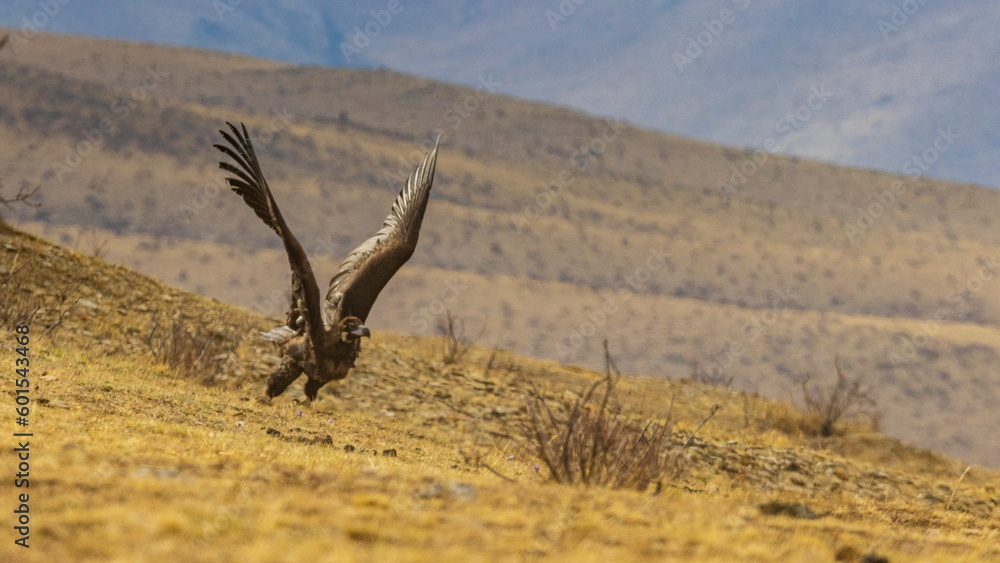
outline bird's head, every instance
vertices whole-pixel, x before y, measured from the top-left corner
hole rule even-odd
[[[346,317],[340,321],[339,326],[340,337],[343,342],[351,342],[359,339],[362,337],[371,337],[370,330],[356,317]]]

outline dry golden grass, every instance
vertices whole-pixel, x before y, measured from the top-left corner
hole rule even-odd
[[[999,558],[1000,475],[977,467],[962,476],[962,465],[853,425],[845,434],[818,441],[801,433],[810,422],[793,407],[737,392],[651,377],[623,377],[617,390],[631,411],[650,416],[672,400],[682,438],[717,404],[724,406],[691,446],[684,474],[659,493],[551,485],[514,430],[527,389],[536,385],[553,400],[576,395],[602,374],[506,354],[484,374],[490,350],[475,347],[459,362],[445,365],[441,340],[377,332],[354,373],[308,408],[293,403],[299,385],[271,405],[258,404],[268,350],[234,326],[268,327],[271,320],[169,288],[133,272],[54,247],[0,225],[0,264],[8,266],[14,254],[32,258],[26,276],[38,296],[62,290],[74,276],[85,281],[77,292],[91,304],[77,305],[56,331],[32,340],[31,550],[3,541],[0,558],[22,561],[244,561],[312,560],[327,561],[611,560],[764,561],[832,560],[835,555],[877,553],[892,560],[981,561]],[[157,361],[145,339],[153,311],[207,325],[223,314],[234,323],[219,334],[240,345],[224,376],[205,387]],[[771,501],[808,506],[817,519],[765,514],[757,506]],[[1,347],[0,365],[13,365],[12,346]],[[515,482],[506,480],[468,460],[472,455]],[[12,499],[17,489],[5,478],[0,495]],[[32,323],[32,335],[47,324],[46,312]],[[10,415],[2,422],[7,432],[16,430]]]

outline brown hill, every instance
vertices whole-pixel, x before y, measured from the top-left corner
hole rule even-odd
[[[29,431],[24,488],[5,478],[0,493],[16,502],[27,532],[8,528],[8,538],[24,539],[29,550],[7,540],[0,548],[0,559],[22,561],[96,561],[387,560],[414,561],[525,560],[841,560],[985,561],[997,559],[998,475],[867,430],[859,421],[840,421],[832,437],[815,438],[815,416],[756,395],[659,377],[622,376],[612,408],[627,421],[672,424],[662,455],[676,468],[646,487],[609,488],[551,484],[531,437],[527,399],[545,398],[556,418],[565,420],[568,410],[600,373],[478,348],[449,360],[443,340],[377,331],[349,379],[331,384],[312,405],[296,404],[301,382],[271,404],[258,403],[273,348],[253,334],[275,322],[256,314],[181,291],[130,270],[48,244],[0,223],[0,324],[12,344],[0,347],[0,364],[11,366],[27,357],[23,378],[30,382],[25,426],[9,416],[3,426],[9,433]],[[702,426],[715,404],[722,407]]]
[[[851,375],[863,375],[876,388],[885,432],[982,463],[1000,465],[1000,452],[989,434],[1000,422],[993,370],[1000,348],[995,325],[1000,319],[1000,294],[996,290],[1000,196],[991,190],[744,151],[641,130],[565,110],[384,71],[307,68],[195,50],[41,34],[15,52],[0,54],[0,132],[8,141],[0,158],[0,174],[8,187],[41,184],[42,207],[7,216],[54,240],[77,240],[79,229],[94,229],[83,241],[115,261],[153,273],[165,281],[281,316],[288,277],[277,239],[222,186],[212,145],[224,120],[245,120],[258,140],[266,173],[287,216],[324,278],[348,250],[372,233],[385,214],[401,179],[437,132],[443,133],[438,179],[418,252],[377,303],[370,323],[376,328],[430,334],[449,308],[459,313],[471,334],[486,326],[482,340],[545,358],[597,366],[601,336],[608,335],[626,371],[683,378],[692,373],[784,398],[804,372],[830,376],[835,355]],[[733,167],[747,174],[733,182]],[[486,85],[504,78],[483,76]]]

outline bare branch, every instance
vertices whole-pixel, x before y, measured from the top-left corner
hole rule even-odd
[[[863,382],[861,376],[849,380],[845,375],[841,366],[839,358],[835,358],[835,367],[837,374],[836,382],[830,387],[822,388],[810,384],[813,375],[807,372],[800,382],[803,403],[807,411],[817,416],[820,422],[818,433],[824,437],[834,436],[835,426],[843,417],[855,414],[871,414],[874,418],[875,401],[871,396],[870,390]]]
[[[32,188],[26,185],[21,187],[16,195],[12,198],[7,198],[1,195],[0,196],[0,204],[10,209],[14,203],[20,203],[33,208],[39,207],[41,204],[30,199],[32,197],[37,193],[41,186],[36,186]],[[2,189],[2,183],[0,183],[0,189]]]
[[[482,336],[485,333],[486,325],[485,319],[483,326],[478,334],[474,337],[470,337],[465,334],[465,324],[464,320],[453,315],[450,309],[446,311],[445,320],[440,322],[437,328],[439,334],[445,336],[445,350],[443,359],[445,364],[451,364],[459,362],[472,347]]]

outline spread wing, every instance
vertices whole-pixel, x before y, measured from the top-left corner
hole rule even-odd
[[[326,300],[326,307],[334,319],[355,316],[364,322],[380,292],[396,272],[410,257],[415,249],[434,176],[438,147],[437,142],[410,176],[395,201],[381,229],[349,254],[341,264],[331,280]]]
[[[220,162],[220,168],[232,174],[226,180],[234,192],[241,196],[260,218],[282,238],[292,271],[292,301],[288,315],[287,324],[297,335],[307,331],[315,346],[321,346],[324,341],[321,303],[318,286],[310,264],[303,248],[285,222],[263,175],[245,126],[241,123],[242,131],[227,121],[232,134],[219,130],[230,146],[218,144],[213,145],[232,159],[236,165],[224,161]]]

